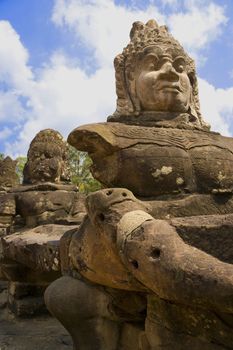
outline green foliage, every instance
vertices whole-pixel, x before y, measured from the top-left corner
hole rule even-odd
[[[93,177],[90,171],[90,168],[92,164],[92,160],[91,159],[86,152],[77,151],[73,146],[69,146],[69,156],[68,160],[71,174],[71,182],[78,186],[80,192],[85,193],[93,192],[98,190],[101,188],[101,184],[96,180]],[[20,179],[20,183],[24,182],[23,181],[23,170],[25,165],[27,161],[27,157],[21,156],[16,159],[17,163],[16,168],[16,172]],[[4,154],[0,152],[0,160],[4,158]]]
[[[17,162],[16,167],[16,172],[20,180],[20,183],[22,183],[23,179],[23,169],[25,164],[27,160],[27,157],[21,156],[17,158],[16,159]],[[2,153],[0,153],[0,160],[3,160],[6,156]]]
[[[96,191],[100,189],[101,185],[98,181],[94,179],[91,173],[90,168],[92,164],[92,160],[91,159],[86,152],[78,151],[73,147],[69,145],[69,163],[71,175],[71,182],[79,187],[79,191],[83,193],[87,193]]]
[[[25,165],[27,161],[27,157],[21,156],[17,158],[16,159],[17,163],[16,168],[16,172],[19,177],[20,181],[21,184],[23,181],[23,170]]]

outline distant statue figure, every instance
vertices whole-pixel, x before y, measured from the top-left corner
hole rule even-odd
[[[23,170],[23,184],[19,184],[19,180],[15,171],[17,161],[13,161],[8,157],[0,163],[0,188],[3,186],[14,187],[9,190],[10,193],[2,196],[0,204],[0,215],[5,213],[8,209],[10,200],[12,210],[8,213],[10,217],[7,223],[7,227],[12,231],[18,230],[19,227],[35,227],[44,224],[75,222],[76,220],[75,215],[79,213],[79,209],[75,209],[76,201],[78,205],[80,195],[77,186],[71,183],[68,156],[68,144],[58,131],[51,129],[46,129],[41,131],[35,136],[30,145],[27,156],[27,161]],[[21,218],[21,220],[16,221],[16,226],[14,217]],[[83,208],[83,203],[80,207]]]
[[[23,184],[31,184],[47,182],[52,182],[56,183],[65,182],[69,182],[70,180],[68,169],[68,152],[67,145],[65,141],[59,132],[51,129],[46,129],[41,131],[36,135],[32,141],[27,155],[28,159],[23,172],[24,177]]]

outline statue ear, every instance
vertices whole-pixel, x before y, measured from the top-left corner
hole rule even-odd
[[[190,75],[189,73],[189,77],[192,88],[191,100],[190,107],[190,112],[192,116],[194,116],[200,125],[200,126],[206,130],[210,130],[210,125],[204,121],[200,111],[200,106],[198,88],[198,84],[195,69]]]
[[[134,109],[129,93],[125,75],[125,58],[123,54],[119,54],[115,59],[114,62],[115,72],[116,84],[117,104],[117,108],[114,114],[115,115],[128,115],[132,113],[133,113]]]
[[[191,122],[195,122],[201,125],[201,122],[200,117],[201,119],[200,112],[199,100],[198,93],[198,89],[196,76],[195,71],[188,74],[191,86],[190,103],[189,109],[190,119]]]
[[[189,99],[189,109],[188,107],[189,121],[192,122],[197,122],[198,118],[199,120],[197,112],[195,108],[194,93],[194,82],[191,74],[188,75],[189,79],[191,88]]]

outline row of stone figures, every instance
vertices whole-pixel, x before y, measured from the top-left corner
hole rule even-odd
[[[41,131],[31,144],[24,173],[24,184],[6,191],[2,195],[0,201],[0,217],[7,218],[4,225],[10,227],[10,233],[1,238],[1,277],[9,281],[9,306],[18,314],[40,311],[43,303],[39,299],[46,287],[45,302],[48,309],[63,325],[71,335],[75,350],[186,350],[210,350],[233,349],[233,139],[210,131],[209,127],[202,119],[199,105],[197,81],[194,62],[164,26],[159,26],[153,19],[146,23],[135,22],[130,33],[130,43],[115,59],[117,106],[116,112],[105,122],[78,127],[68,136],[68,143],[80,150],[88,152],[93,162],[92,175],[102,183],[103,189],[84,197],[69,182],[69,177],[66,167],[65,143],[59,134],[51,130]]]
[[[69,229],[76,228],[81,222],[86,212],[84,204],[84,195],[79,193],[77,187],[70,182],[68,159],[68,145],[59,132],[50,129],[46,129],[39,132],[31,142],[27,157],[27,162],[23,171],[23,184],[19,185],[19,180],[15,172],[16,162],[7,157],[0,162],[0,227],[1,233],[0,262],[0,279],[9,280],[7,301],[9,309],[18,316],[35,316],[46,311],[43,294],[47,286],[55,279],[61,276],[59,245],[60,238]]]

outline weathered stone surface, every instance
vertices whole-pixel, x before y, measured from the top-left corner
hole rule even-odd
[[[100,287],[92,286],[67,276],[65,276],[50,285],[46,291],[45,296],[46,305],[51,313],[69,330],[74,342],[74,350],[92,350],[96,349],[103,350],[105,349],[114,350],[118,340],[120,329],[119,325],[112,320],[112,314],[108,306],[111,302],[111,297]],[[57,304],[62,307],[57,308]],[[70,300],[67,304],[66,300]]]
[[[84,196],[78,192],[70,191],[59,190],[55,191],[29,191],[16,193],[15,197],[16,201],[16,210],[19,215],[24,218],[26,226],[36,227],[36,226],[44,224],[53,223],[69,224],[69,220],[73,218],[74,223],[76,219],[79,223],[85,213],[84,200]],[[73,216],[73,209],[76,202],[80,203],[78,209]]]
[[[6,192],[0,194],[0,234],[2,238],[0,245],[0,278],[9,281],[7,303],[8,309],[18,317],[35,316],[46,312],[43,296],[44,290],[52,280],[59,278],[61,274],[59,248],[59,242],[63,233],[79,225],[85,215],[86,211],[84,204],[84,195],[78,193],[77,187],[69,183],[67,160],[67,144],[62,138],[60,134],[52,130],[43,130],[32,141],[28,154],[28,160],[24,173],[24,180],[26,184],[11,188]],[[12,285],[17,286],[17,290],[24,291],[25,295],[18,296],[18,293],[12,293]]]
[[[62,325],[56,320],[48,315],[30,318],[14,318],[2,310],[0,311],[0,342],[2,350],[50,350],[72,350],[72,340]]]
[[[48,284],[60,277],[60,271],[53,271],[55,270],[47,271],[33,270],[25,265],[22,264],[18,262],[16,262],[10,259],[4,259],[1,263],[0,273],[1,275],[1,279],[9,281],[13,281],[23,283],[30,283],[39,284],[46,283]]]
[[[32,295],[36,297],[37,296],[41,296],[44,291],[46,287],[46,285],[45,283],[40,285],[38,284],[26,283],[11,281],[10,283],[9,281],[8,290],[9,294],[17,300],[22,299],[27,296],[31,296]]]
[[[0,244],[0,272],[0,278],[5,279],[9,281],[8,290],[7,306],[9,310],[19,317],[29,317],[47,313],[43,296],[45,290],[49,283],[61,275],[59,247],[60,239],[64,232],[78,226],[60,225],[50,224],[52,225],[43,225],[30,229],[25,229],[13,234],[2,237]]]
[[[3,281],[0,280],[0,309],[4,309],[7,305],[8,297],[7,286],[7,282]]]
[[[119,345],[121,349],[130,350],[139,350],[141,349],[150,350],[150,348],[147,340],[145,336],[145,332],[144,329],[141,324],[137,323],[125,323],[122,330],[121,334],[120,345]]]
[[[141,212],[136,212],[132,211],[124,215],[118,225],[118,244],[121,256],[127,269],[142,283],[163,299],[182,304],[191,305],[201,305],[210,309],[221,311],[228,313],[233,313],[233,266],[223,262],[203,252],[184,243],[180,238],[174,228],[164,221],[142,216],[141,222],[135,223],[135,216],[140,216]],[[128,224],[132,221],[134,224],[133,228]]]
[[[19,317],[28,317],[37,316],[43,314],[47,312],[44,302],[43,294],[39,297],[35,297],[27,296],[29,297],[23,299],[17,300],[10,295],[9,297],[8,295],[8,306],[9,310]]]
[[[46,291],[45,298],[48,308],[69,331],[73,339],[75,349],[124,350],[128,349],[143,350],[165,349],[216,350],[233,349],[233,272],[232,257],[233,183],[232,179],[233,139],[210,132],[200,113],[196,73],[193,60],[186,54],[181,46],[168,32],[165,26],[160,27],[152,20],[147,23],[135,22],[130,33],[130,43],[115,60],[117,97],[117,108],[115,113],[108,118],[108,123],[80,126],[69,135],[68,142],[80,150],[88,152],[93,161],[92,171],[94,176],[107,187],[117,187],[102,190],[88,196],[86,201],[87,215],[79,229],[67,232],[61,240],[62,271],[66,275],[51,284]],[[135,198],[128,190],[132,191],[142,202]]]
[[[93,162],[92,170],[94,177],[108,187],[125,187],[131,190],[136,195],[143,197],[150,197],[168,194],[203,193],[232,193],[233,185],[232,179],[233,149],[233,139],[214,133],[176,129],[165,129],[128,125],[117,123],[103,123],[78,127],[69,135],[68,142],[78,149],[89,152]]]
[[[85,205],[84,206],[85,195],[79,193],[76,186],[69,184],[57,184],[46,182],[41,184],[27,185],[23,185],[18,187],[12,188],[9,193],[5,193],[0,196],[0,227],[9,227],[13,232],[22,229],[25,225],[28,227],[35,227],[39,225],[52,223],[59,224],[80,224],[86,212]]]
[[[172,198],[165,196],[162,198],[151,200],[144,198],[143,202],[149,209],[150,214],[155,218],[161,219],[167,219],[177,217],[183,217],[203,215],[214,215],[229,214],[233,212],[233,198],[232,194],[215,195],[201,194],[194,194],[188,195],[181,195],[173,196]]]
[[[59,244],[60,239],[63,234],[70,229],[74,228],[74,226],[60,225],[50,224],[52,225],[42,225],[35,228],[26,230],[1,238],[2,252],[4,259],[10,259],[21,264],[26,266],[31,269],[45,272],[56,271],[60,271]]]
[[[67,160],[67,145],[65,141],[62,137],[60,133],[54,130],[50,129],[46,129],[39,132],[32,141],[27,155],[28,159],[26,164],[24,168],[24,184],[31,184],[43,182],[53,182],[57,183],[62,182],[70,182]]]
[[[35,227],[39,225],[52,223],[59,224],[80,224],[86,212],[85,205],[84,206],[85,195],[78,193],[77,186],[57,184],[45,183],[40,185],[34,185],[22,186],[15,188],[9,193],[5,193],[0,196],[0,228],[7,229],[0,235],[21,229],[26,225],[28,227]]]
[[[35,317],[47,312],[44,302],[43,293],[49,283],[61,275],[60,266],[59,241],[63,233],[73,228],[72,223],[76,227],[82,220],[86,212],[84,205],[84,195],[79,194],[76,186],[60,182],[65,180],[64,175],[67,171],[66,162],[66,155],[67,143],[55,132],[46,130],[46,132],[42,132],[34,140],[30,149],[26,172],[26,182],[33,183],[10,188],[4,187],[5,191],[0,193],[0,235],[2,239],[0,245],[0,279],[9,281],[8,288],[0,293],[0,306],[6,308],[19,317]],[[15,162],[6,159],[5,169],[8,163],[15,166]],[[60,183],[45,182],[47,178]],[[9,182],[12,175],[8,172]],[[41,183],[37,183],[40,177]],[[17,182],[10,184],[15,186]],[[51,140],[47,139],[51,136]]]
[[[13,195],[8,193],[3,193],[0,197],[0,236],[3,236],[9,233],[14,222],[14,218],[16,213],[15,203],[15,199]]]
[[[65,244],[67,237],[64,241],[66,253],[63,252],[63,256],[68,254],[71,266],[75,268],[84,277],[93,282],[114,288],[139,291],[144,289],[125,268],[120,260],[116,245],[116,224],[124,212],[128,211],[128,207],[135,208],[143,208],[144,206],[133,196],[131,192],[125,189],[109,189],[101,191],[97,191],[95,196],[87,196],[87,209],[90,217],[84,220],[79,229],[75,231]],[[63,245],[63,238],[60,243]],[[106,223],[106,229],[103,223]]]
[[[174,227],[179,235],[186,243],[199,249],[209,254],[226,263],[233,264],[233,232],[232,228],[233,222],[233,214],[229,214],[225,215],[207,215],[192,217],[180,218],[176,218],[169,220],[170,224]]]
[[[3,190],[3,191],[19,184],[19,178],[17,174],[16,173],[16,167],[17,161],[12,160],[10,157],[7,157],[2,160],[0,160],[0,191]]]
[[[172,226],[165,220],[156,220],[147,213],[141,209],[147,210],[127,189],[111,189],[96,192],[87,197],[87,207],[88,217],[80,227],[78,231],[72,230],[61,240],[61,244],[64,248],[63,256],[70,256],[63,271],[72,275],[72,269],[76,269],[80,275],[97,284],[107,286],[106,293],[113,296],[109,287],[117,288],[121,294],[123,289],[128,290],[129,298],[133,298],[135,290],[147,294],[153,292],[164,301],[164,308],[171,303],[179,314],[180,329],[184,328],[184,336],[177,341],[177,346],[184,338],[184,344],[195,344],[211,350],[210,342],[225,345],[231,343],[231,338],[222,336],[225,326],[224,322],[219,320],[216,327],[211,327],[204,333],[199,330],[203,327],[201,321],[215,324],[216,314],[233,313],[233,268],[231,264],[224,263],[210,255],[185,243],[179,236],[174,227],[190,242],[190,231],[194,236],[196,223],[196,233],[202,226],[206,228],[206,234],[214,230],[219,231],[223,227],[232,223],[232,215],[217,217],[176,218],[170,221]],[[66,303],[67,294],[66,277],[51,285],[46,293],[46,300],[48,308],[64,325],[70,332],[78,349],[80,339],[85,335],[81,332],[75,336],[75,329],[80,328],[81,315],[71,315],[71,305],[78,296],[76,287],[71,287],[72,283],[76,284],[73,279],[69,279],[70,288],[69,299]],[[149,333],[141,331],[138,341],[144,339],[143,349],[153,349],[157,347],[164,347],[165,339],[159,335],[165,325],[162,313],[159,323],[155,316],[146,319],[146,325]],[[195,314],[197,325],[195,329],[185,326],[186,318],[192,318]],[[206,237],[199,235],[199,247],[208,250],[211,242],[206,246]],[[177,329],[171,328],[168,344],[175,344],[174,339]],[[182,311],[190,307],[191,312],[182,320]],[[55,291],[60,289],[59,301],[53,301]],[[76,326],[70,326],[65,319],[75,319]],[[200,338],[206,337],[205,341],[196,339],[197,333]],[[117,305],[122,307],[122,303],[118,297]],[[100,332],[104,332],[106,326],[102,325]],[[154,315],[157,311],[152,308],[150,312]],[[152,329],[155,335],[158,331],[157,338],[151,334]],[[57,303],[63,307],[57,310]],[[217,328],[219,335],[214,335]],[[136,312],[133,319],[136,323]],[[89,294],[93,287],[89,286]],[[94,337],[99,338],[99,332]],[[118,263],[121,258],[123,264]],[[98,348],[103,349],[106,344]],[[111,306],[106,306],[108,311]],[[96,327],[94,322],[91,327]],[[127,305],[129,311],[129,301]],[[172,319],[168,317],[172,324]],[[116,325],[111,327],[120,327]]]
[[[7,194],[2,194],[0,197],[0,212],[2,216],[6,215],[7,216],[14,216],[16,212],[15,204],[15,200],[14,195],[13,195],[9,193],[5,193]]]
[[[165,347],[170,350],[177,348],[183,350],[188,348],[195,349],[215,350],[222,349],[232,349],[233,339],[232,327],[233,325],[233,317],[231,322],[228,313],[228,321],[224,321],[226,314],[217,314],[208,310],[191,305],[189,306],[185,306],[167,302],[153,295],[148,295],[148,303],[146,323],[146,332],[152,346],[152,349],[161,349]]]
[[[75,350],[116,350],[119,343],[119,337],[124,345],[123,349],[136,350],[140,347],[133,348],[132,346],[138,341],[135,339],[133,345],[131,342],[132,338],[125,339],[129,321],[134,320],[140,329],[133,332],[134,336],[136,335],[139,340],[141,329],[139,321],[144,317],[145,303],[145,299],[139,294],[134,294],[127,292],[119,292],[112,290],[105,290],[100,286],[95,286],[87,282],[77,280],[68,276],[63,276],[48,287],[45,294],[46,304],[49,310],[69,331],[73,339]],[[122,322],[126,321],[126,327]]]
[[[54,191],[58,190],[71,191],[77,192],[78,190],[77,185],[59,183],[45,182],[44,183],[40,183],[32,184],[28,185],[24,184],[21,186],[15,187],[9,190],[10,194],[11,192],[16,193],[20,192],[37,191]]]

